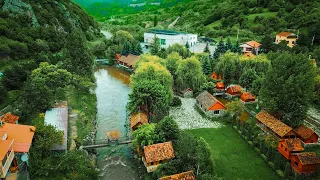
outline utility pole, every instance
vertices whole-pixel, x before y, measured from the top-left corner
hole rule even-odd
[[[311,46],[313,45],[315,37],[315,34],[312,39]]]

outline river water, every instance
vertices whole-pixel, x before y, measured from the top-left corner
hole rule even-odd
[[[126,107],[128,100],[130,78],[130,74],[115,67],[98,67],[95,72],[95,76],[97,85],[96,89],[97,103],[97,128],[96,141],[100,141],[103,139],[107,139],[106,133],[109,131],[118,130],[120,134],[120,137],[125,137],[127,132],[125,127],[126,121]],[[131,145],[123,145],[119,146],[97,148],[98,155],[97,160],[97,165],[100,170],[99,177],[102,180],[128,180],[139,179],[132,157],[131,151],[129,147]]]

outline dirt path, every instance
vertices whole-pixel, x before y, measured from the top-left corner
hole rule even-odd
[[[77,129],[76,122],[78,115],[75,111],[71,111],[73,112],[69,115],[69,120],[70,132],[70,136],[71,142],[69,150],[74,150],[76,148],[76,144],[74,139],[78,138],[77,137]]]

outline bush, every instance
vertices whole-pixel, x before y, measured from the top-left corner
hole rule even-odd
[[[275,167],[274,163],[269,161],[268,164],[272,169],[275,169]]]
[[[260,149],[256,147],[256,148],[253,149],[258,153],[260,153]]]
[[[173,97],[172,102],[171,101],[170,106],[177,107],[177,106],[181,106],[182,102],[181,104],[181,101],[179,97]]]
[[[240,131],[239,129],[238,132],[241,136],[242,132],[241,129]]]
[[[248,141],[248,144],[251,146],[253,146],[253,142],[252,141]]]
[[[267,161],[267,157],[263,154],[259,155],[266,161]]]
[[[279,177],[284,178],[285,177],[284,173],[280,170],[276,170],[276,173]]]

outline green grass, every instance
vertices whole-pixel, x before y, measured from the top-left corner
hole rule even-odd
[[[254,179],[264,180],[262,179],[270,180],[270,179],[274,180],[279,179],[275,173],[249,145],[241,139],[239,135],[229,126],[225,126],[217,129],[196,129],[187,131],[196,136],[204,138],[211,148],[211,151],[215,165],[215,171],[218,177],[224,177],[228,180],[235,179]]]
[[[249,21],[249,22],[253,22],[254,18],[257,16],[264,17],[264,18],[276,16],[277,12],[262,12],[264,13],[252,14],[248,15],[247,17]]]

